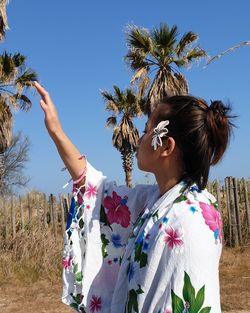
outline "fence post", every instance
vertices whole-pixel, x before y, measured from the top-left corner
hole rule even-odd
[[[239,241],[237,225],[236,213],[235,206],[235,197],[234,192],[233,179],[230,175],[229,179],[229,183],[230,189],[229,187],[230,203],[231,217],[232,227],[232,231],[234,244],[235,246],[239,246]]]
[[[20,210],[21,224],[21,228],[23,232],[24,230],[24,216],[23,205],[21,196],[19,196],[19,204]]]
[[[32,220],[32,208],[30,199],[30,195],[28,192],[27,197],[28,212],[29,216],[29,228],[31,228],[32,224],[31,226]]]
[[[61,212],[61,226],[63,236],[65,232],[65,214],[64,209],[64,205],[63,201],[64,203],[63,195],[60,194],[59,196],[59,200]]]
[[[232,228],[231,215],[230,204],[229,187],[230,189],[229,182],[229,177],[226,177],[224,181],[225,185],[225,192],[226,198],[225,196],[227,212],[228,220],[228,233],[229,235],[228,238],[230,248],[232,245]]]
[[[6,241],[8,238],[8,232],[9,234],[8,227],[8,208],[7,197],[3,196],[3,204],[4,220],[4,236]]]
[[[243,183],[244,193],[245,206],[247,217],[248,231],[248,235],[250,238],[250,210],[249,205],[248,194],[248,190],[246,182],[244,178],[243,179]]]
[[[237,228],[239,243],[239,245],[242,245],[242,238],[241,227],[240,212],[239,207],[238,190],[238,183],[236,178],[233,178],[233,182],[234,200],[234,204],[236,218]]]
[[[12,194],[11,197],[11,213],[12,229],[12,234],[14,240],[16,236],[16,213],[14,200],[14,196]]]
[[[55,214],[54,199],[53,194],[50,194],[50,211],[52,226],[53,233],[55,238],[56,238],[56,231],[55,222],[56,224],[55,219]]]

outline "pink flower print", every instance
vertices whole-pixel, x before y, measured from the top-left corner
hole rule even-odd
[[[168,309],[167,309],[163,312],[166,313],[172,313],[172,311]]]
[[[151,239],[150,238],[150,234],[147,234],[145,238],[147,240]]]
[[[104,207],[108,210],[107,215],[108,222],[111,224],[115,223],[119,224],[123,227],[127,228],[129,226],[130,222],[130,218],[131,214],[126,204],[127,202],[127,197],[121,198],[116,192],[112,192],[112,197],[108,196],[104,198],[103,203]]]
[[[166,230],[165,231],[166,235],[164,239],[164,241],[168,246],[168,247],[172,249],[177,246],[181,246],[183,243],[182,238],[181,240],[181,235],[178,230],[175,230],[171,227],[170,227]]]
[[[216,210],[212,204],[208,204],[201,202],[199,202],[199,204],[202,210],[202,214],[204,219],[205,219],[205,222],[214,233],[215,243],[217,243],[218,237],[221,244],[222,240],[222,223],[220,213]]]
[[[93,295],[89,306],[90,308],[91,313],[93,313],[100,310],[101,308],[101,297],[96,297],[98,296]]]
[[[89,183],[88,184],[86,188],[85,194],[87,198],[96,197],[97,191],[97,187]]]
[[[72,256],[70,256],[66,258],[63,258],[63,267],[64,269],[68,269],[72,264],[73,263],[72,260]]]

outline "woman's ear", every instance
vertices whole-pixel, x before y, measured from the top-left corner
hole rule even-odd
[[[170,137],[167,137],[163,144],[162,149],[161,156],[165,157],[171,155],[173,152],[175,148],[175,142],[174,138]]]

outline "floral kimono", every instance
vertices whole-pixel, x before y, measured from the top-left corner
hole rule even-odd
[[[108,182],[106,177],[87,163],[87,172],[85,190],[83,195],[74,190],[68,217],[65,238],[63,262],[63,292],[62,301],[79,312],[97,313],[220,313],[219,276],[218,269],[222,246],[222,223],[215,198],[205,190],[199,190],[195,184],[188,188],[184,181],[178,184],[161,196],[157,185],[138,185],[132,189],[125,186],[118,186],[113,182]]]

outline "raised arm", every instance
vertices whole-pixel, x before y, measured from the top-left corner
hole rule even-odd
[[[60,156],[74,181],[75,180],[78,179],[81,174],[86,167],[86,162],[85,158],[82,158],[80,153],[78,150],[64,132],[61,125],[56,109],[52,101],[48,92],[37,82],[35,82],[34,85],[36,89],[41,96],[40,105],[45,115],[45,124],[49,134],[56,146]],[[78,183],[80,186],[83,182],[84,179]]]

